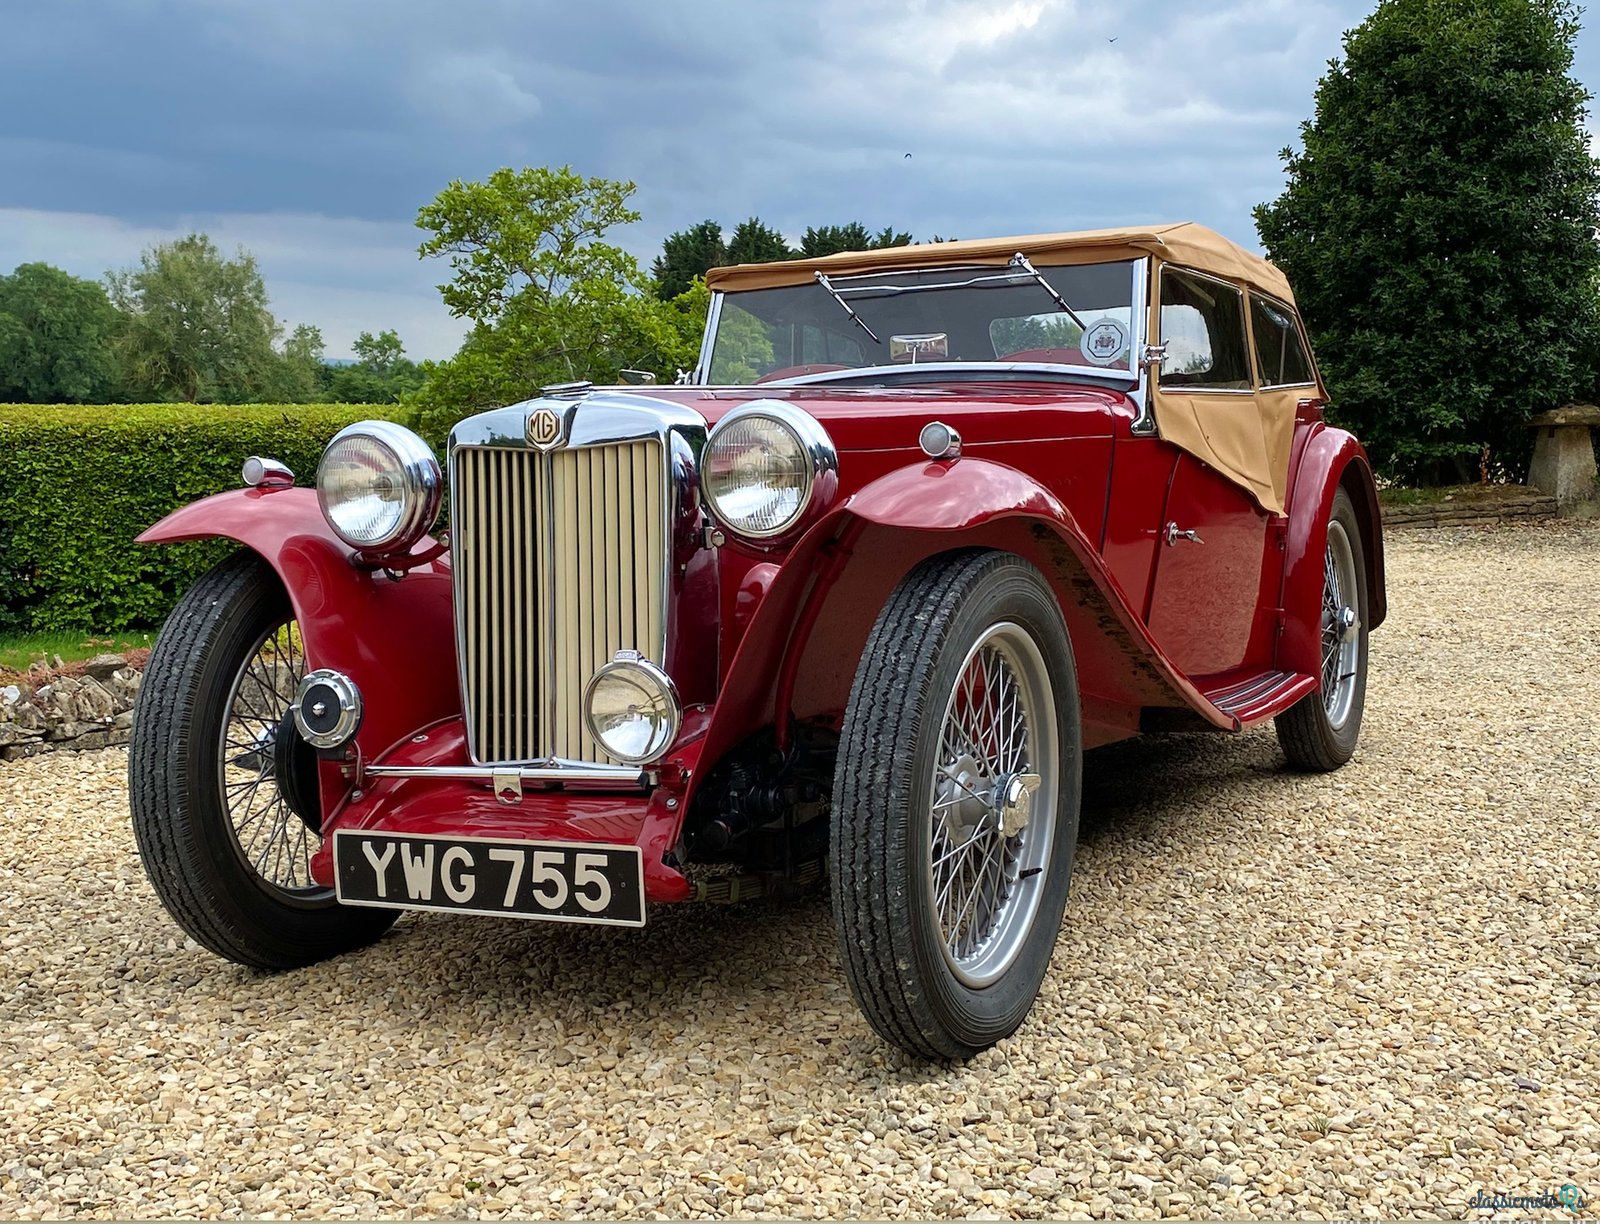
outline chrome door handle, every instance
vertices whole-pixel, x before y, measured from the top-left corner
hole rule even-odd
[[[1199,544],[1205,543],[1195,529],[1181,530],[1175,522],[1169,522],[1165,529],[1165,538],[1167,545],[1171,546],[1176,544],[1179,540],[1185,540]]]

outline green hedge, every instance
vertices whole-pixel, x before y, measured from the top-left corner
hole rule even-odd
[[[111,631],[158,625],[193,578],[229,551],[229,544],[208,542],[146,547],[133,544],[133,537],[175,508],[216,492],[239,487],[242,460],[255,453],[286,462],[303,484],[312,480],[324,443],[346,423],[373,418],[404,419],[398,405],[210,405],[160,404],[113,406],[0,405],[0,632]]]

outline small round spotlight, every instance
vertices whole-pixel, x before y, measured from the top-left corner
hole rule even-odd
[[[363,710],[361,696],[353,681],[337,671],[321,669],[307,673],[298,687],[295,699],[290,708],[297,729],[304,740],[315,748],[325,751],[342,748],[354,738],[361,725]]]
[[[932,421],[923,427],[919,435],[919,445],[930,458],[939,459],[955,459],[961,454],[961,438],[956,430],[942,422]]]
[[[634,651],[618,651],[612,662],[599,669],[588,683],[584,697],[584,715],[589,730],[605,753],[628,765],[644,765],[659,759],[676,739],[681,722],[681,706],[674,684],[664,671]]]

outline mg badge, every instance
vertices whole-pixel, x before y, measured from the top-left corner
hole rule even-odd
[[[526,422],[526,435],[529,442],[540,450],[548,451],[559,445],[562,440],[562,421],[556,412],[548,408],[541,407],[530,414]]]

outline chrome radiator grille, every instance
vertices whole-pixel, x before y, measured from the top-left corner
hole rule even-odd
[[[487,763],[557,759],[610,763],[585,727],[580,703],[587,680],[620,649],[635,649],[656,663],[664,663],[667,556],[665,468],[661,444],[652,439],[545,453],[531,450],[458,446],[452,459],[453,555],[457,624],[469,742],[475,761]]]

